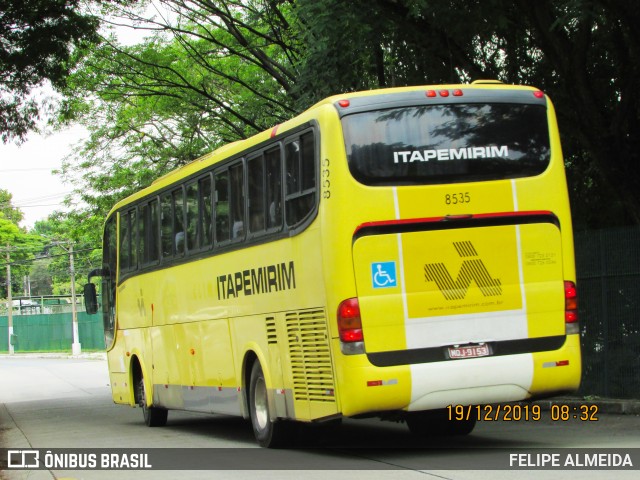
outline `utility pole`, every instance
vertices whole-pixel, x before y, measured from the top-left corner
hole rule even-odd
[[[76,300],[75,277],[74,256],[73,249],[73,245],[71,242],[69,249],[70,272],[71,280],[72,309],[72,320],[73,334],[72,355],[79,355],[81,352],[81,345],[79,341],[78,325],[77,312]]]
[[[12,311],[13,305],[11,283],[11,276],[10,253],[10,246],[11,245],[7,244],[6,256],[7,282],[7,294],[8,336],[8,342],[9,354],[12,355],[14,354],[14,346],[12,341],[13,335],[13,318]]]
[[[52,241],[52,244],[60,247],[69,254],[70,270],[72,305],[72,333],[73,337],[72,350],[72,355],[77,355],[81,354],[81,345],[79,341],[79,337],[77,313],[75,281],[75,271],[74,260],[73,243],[70,241],[65,243],[69,244],[68,250],[64,245],[65,242],[56,241]],[[45,235],[39,234],[43,237],[52,240]]]

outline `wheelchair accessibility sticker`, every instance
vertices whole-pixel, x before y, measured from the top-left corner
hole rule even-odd
[[[371,264],[372,280],[374,289],[396,287],[398,286],[397,282],[396,263],[394,260],[389,262],[377,262]]]

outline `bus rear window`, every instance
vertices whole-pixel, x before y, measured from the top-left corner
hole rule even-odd
[[[550,158],[550,149],[546,110],[545,106],[522,104],[453,104],[407,107],[352,114],[342,119],[348,162],[353,176],[362,183],[372,185],[442,184],[524,177],[538,175],[547,168]]]

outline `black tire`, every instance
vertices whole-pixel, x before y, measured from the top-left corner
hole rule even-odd
[[[256,360],[252,367],[249,390],[249,407],[251,421],[255,438],[260,446],[268,448],[279,448],[287,445],[293,433],[292,427],[292,423],[272,418],[269,409],[268,396],[266,384],[263,372],[260,363]]]
[[[138,387],[138,405],[142,408],[144,421],[148,427],[160,427],[166,425],[168,416],[168,410],[160,407],[147,406],[146,398],[147,397],[144,379],[141,376]]]
[[[406,421],[411,433],[418,436],[426,437],[449,436],[462,436],[470,434],[473,430],[476,424],[476,418],[470,418],[467,420],[461,420],[449,419],[449,412],[445,409],[432,410],[417,412],[411,412],[407,414]]]

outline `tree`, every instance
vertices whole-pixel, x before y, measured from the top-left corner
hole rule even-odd
[[[40,286],[47,288],[41,271],[45,268],[50,279],[48,287],[51,290],[49,294],[70,294],[70,262],[69,253],[70,245],[73,244],[74,256],[74,266],[76,273],[76,290],[80,292],[83,274],[101,266],[102,260],[101,241],[101,232],[102,218],[97,217],[89,219],[78,214],[52,214],[47,220],[36,222],[31,233],[46,242],[42,249],[42,253],[40,261],[34,263],[30,273],[32,277],[32,289],[34,276],[40,280]]]
[[[23,139],[28,131],[34,128],[39,115],[40,107],[35,99],[30,96],[31,92],[47,80],[56,88],[61,88],[69,72],[72,48],[98,40],[96,33],[99,23],[95,16],[83,13],[79,0],[0,0],[0,135],[4,144],[12,138]]]
[[[574,219],[578,227],[640,223],[640,60],[640,38],[635,27],[640,19],[640,4],[618,0],[543,0],[539,1],[419,0],[279,0],[215,1],[159,0],[167,14],[150,17],[128,7],[115,8],[120,16],[153,33],[143,44],[124,48],[111,40],[94,49],[70,78],[63,118],[88,121],[92,139],[63,167],[62,175],[79,185],[78,194],[101,215],[118,199],[150,183],[155,178],[221,144],[246,137],[294,115],[325,96],[341,92],[390,86],[467,82],[481,77],[537,86],[550,94],[557,108],[573,200]]]
[[[12,202],[13,198],[12,194],[8,190],[0,189],[0,217],[10,221],[17,225],[23,220],[24,216],[21,210],[13,206]]]
[[[47,258],[41,258],[43,259],[38,259],[33,262],[29,273],[31,289],[31,295],[36,296],[53,295],[52,281],[52,277],[49,271],[49,267],[51,263],[51,259]]]
[[[116,201],[149,184],[161,175],[198,157],[222,144],[247,137],[293,116],[292,93],[296,75],[293,65],[298,55],[296,38],[291,23],[293,2],[285,1],[268,2],[258,0],[241,2],[197,0],[193,1],[166,0],[159,2],[169,13],[166,18],[146,16],[137,8],[117,7],[111,13],[149,31],[150,36],[138,45],[120,46],[115,38],[107,39],[90,53],[69,79],[62,119],[81,121],[91,130],[90,139],[63,166],[62,175],[79,186],[76,193],[101,218]]]
[[[28,274],[31,262],[42,249],[43,241],[37,236],[23,233],[17,225],[11,221],[0,217],[0,250],[3,254],[0,258],[0,267],[4,273],[7,263],[7,254],[11,266],[12,278],[12,293],[20,291],[23,277]],[[0,288],[0,297],[6,298],[8,294],[6,280]]]
[[[7,252],[12,266],[12,282],[13,291],[18,291],[20,285],[22,285],[22,278],[28,270],[30,261],[39,252],[41,245],[38,238],[27,234],[18,225],[23,217],[23,213],[12,204],[12,195],[6,190],[0,189],[0,252],[2,252],[0,259],[0,265],[3,267],[0,276],[4,281],[0,289],[0,297],[7,296],[6,283],[6,277],[4,273],[7,263]]]
[[[456,82],[482,78],[496,78],[505,82],[535,85],[549,93],[557,108],[572,189],[575,219],[579,225],[601,226],[607,224],[640,224],[640,40],[636,27],[640,19],[640,3],[617,0],[472,1],[382,0],[343,2],[336,0],[299,0],[299,12],[306,26],[304,37],[308,50],[300,69],[300,78],[296,86],[307,103],[334,92],[412,84]]]

